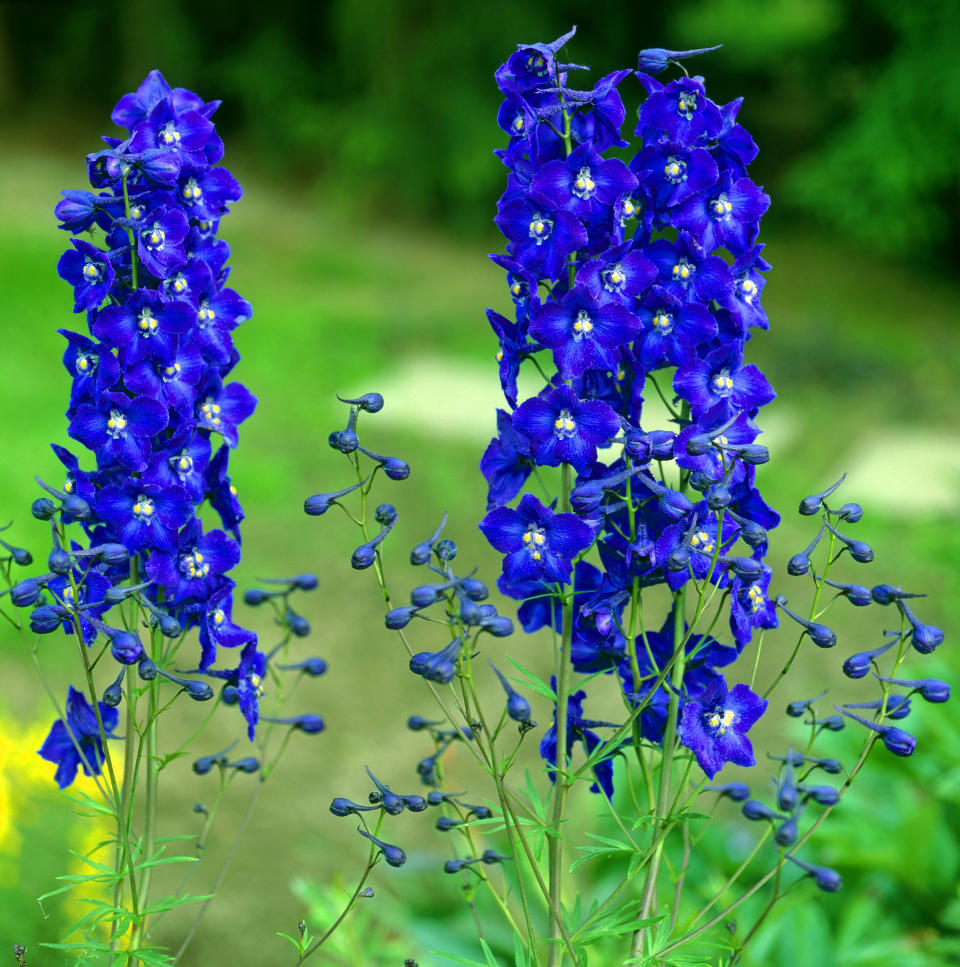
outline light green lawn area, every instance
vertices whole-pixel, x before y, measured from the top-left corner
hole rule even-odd
[[[300,910],[288,887],[296,876],[323,880],[339,865],[341,841],[359,864],[362,849],[348,822],[325,812],[332,795],[365,796],[364,763],[383,771],[395,785],[414,791],[416,761],[431,750],[402,725],[408,713],[433,711],[405,669],[406,660],[382,625],[382,606],[370,576],[349,570],[349,553],[359,540],[342,514],[307,520],[300,509],[305,495],[350,484],[349,466],[324,441],[346,415],[333,394],[379,389],[388,400],[382,415],[365,419],[361,434],[370,449],[404,456],[415,468],[409,482],[382,481],[375,497],[397,503],[402,519],[388,545],[388,562],[398,594],[424,578],[405,567],[407,549],[430,532],[445,508],[463,560],[493,583],[499,563],[475,528],[484,506],[484,485],[476,467],[501,401],[484,307],[507,308],[500,272],[485,257],[498,240],[447,238],[384,218],[355,223],[339,198],[328,208],[318,195],[285,193],[236,166],[247,195],[221,229],[234,250],[231,284],[254,304],[255,316],[235,334],[243,359],[236,373],[261,399],[231,466],[248,514],[239,579],[315,570],[322,585],[303,605],[317,632],[300,653],[320,653],[331,662],[328,678],[301,685],[296,709],[321,711],[329,725],[325,736],[297,736],[274,787],[267,789],[230,881],[191,962],[277,964],[274,929],[292,930]],[[876,545],[877,560],[866,577],[846,566],[845,575],[868,584],[890,581],[935,595],[920,608],[925,619],[947,626],[960,560],[960,429],[956,421],[957,288],[805,238],[771,238],[765,254],[775,266],[764,296],[774,329],[756,338],[754,356],[782,395],[758,420],[766,428],[773,461],[760,471],[760,486],[786,519],[772,557],[777,569],[811,537],[811,523],[794,515],[798,499],[849,470],[845,499],[862,501],[867,511],[857,535]],[[6,149],[0,164],[0,411],[4,418],[0,514],[14,519],[13,538],[45,555],[43,526],[28,517],[35,473],[59,484],[60,469],[46,444],[66,441],[64,411],[68,390],[57,327],[84,327],[70,312],[71,292],[54,271],[68,236],[56,230],[51,212],[61,187],[81,184],[82,162],[20,148]],[[32,719],[48,714],[17,639],[0,638],[5,681],[0,710]],[[163,820],[173,832],[195,829],[191,806],[212,793],[184,761],[174,766],[177,790],[165,806]],[[819,691],[823,678],[834,679],[841,658],[816,653],[795,687],[798,695]],[[54,680],[65,682],[73,656],[66,641],[50,635],[41,652]],[[36,894],[52,887],[53,858],[24,866],[18,889]],[[525,663],[544,670],[547,643],[518,637],[505,642]],[[840,657],[860,648],[848,609],[837,609]],[[196,752],[209,753],[235,736],[237,723],[229,719]],[[414,889],[412,872],[381,878],[376,890]],[[443,844],[422,836],[432,853],[418,855],[409,869],[441,862]],[[247,617],[271,645],[274,632],[265,614]],[[255,923],[264,948],[251,951],[253,936],[234,925]],[[871,616],[873,643],[887,613]],[[793,584],[784,590],[803,601],[807,588]],[[419,641],[424,648],[439,644],[426,628]],[[210,853],[223,855],[227,844],[215,838]]]

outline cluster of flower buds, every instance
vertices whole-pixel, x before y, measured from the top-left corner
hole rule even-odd
[[[839,789],[829,784],[817,784],[810,778],[819,770],[828,774],[839,774],[842,770],[840,763],[832,759],[817,759],[797,753],[791,748],[786,755],[773,757],[782,764],[776,783],[776,801],[774,808],[756,799],[746,799],[742,806],[742,813],[748,820],[772,823],[775,842],[784,850],[792,850],[800,837],[800,823],[808,805],[832,808],[840,801]],[[819,888],[833,893],[841,888],[841,876],[830,868],[810,866],[787,851],[786,856],[809,873]],[[722,787],[717,792],[726,793],[736,801],[742,801],[749,794],[745,787],[743,796],[738,788],[733,794]]]
[[[755,467],[769,459],[753,417],[776,396],[762,372],[742,358],[752,329],[769,325],[760,300],[767,265],[756,239],[769,199],[746,175],[757,146],[736,119],[741,100],[718,106],[706,96],[702,77],[683,76],[664,85],[651,74],[694,52],[643,51],[638,71],[616,70],[585,90],[571,85],[572,74],[585,68],[559,60],[572,32],[551,43],[521,46],[495,74],[504,99],[497,119],[510,143],[497,153],[509,172],[495,221],[508,240],[506,252],[491,257],[506,273],[515,319],[487,312],[499,342],[500,378],[510,411],[498,410],[496,435],[480,463],[490,491],[482,532],[505,559],[499,589],[522,602],[519,617],[526,632],[561,623],[556,601],[566,584],[573,583],[572,654],[577,671],[616,671],[628,697],[642,707],[642,735],[651,742],[662,741],[669,695],[663,665],[636,667],[651,651],[624,633],[624,607],[638,589],[662,583],[675,593],[691,580],[711,582],[727,591],[734,649],[703,641],[680,689],[686,701],[703,693],[758,629],[776,626],[778,618],[768,595],[767,532],[780,521],[755,487]],[[536,467],[559,467],[575,474],[567,508],[525,493],[515,508],[509,507]],[[627,164],[608,154],[629,145],[620,132],[626,113],[618,87],[628,78],[639,81],[638,93],[645,93],[636,131],[642,147]],[[534,398],[518,400],[517,374],[529,359],[546,382]],[[659,396],[671,414],[672,429],[653,427],[643,400]],[[748,742],[722,743],[740,763],[752,762]],[[601,567],[580,560],[595,545]],[[673,372],[673,402],[660,382]]]
[[[846,719],[856,722],[875,734],[888,750],[897,755],[908,756],[915,752],[916,740],[912,734],[889,722],[906,718],[911,710],[911,697],[916,694],[926,702],[941,703],[950,698],[950,685],[937,679],[909,679],[897,676],[910,646],[919,654],[928,655],[943,641],[944,635],[940,628],[920,622],[907,602],[924,595],[907,592],[887,583],[871,587],[827,578],[830,570],[845,554],[857,564],[870,564],[875,557],[870,545],[839,530],[860,521],[863,515],[861,505],[852,502],[833,507],[827,502],[843,483],[842,478],[823,491],[804,498],[798,507],[801,516],[820,516],[821,526],[810,544],[790,558],[787,569],[792,576],[810,575],[815,585],[815,599],[808,619],[787,608],[787,600],[781,595],[776,598],[776,606],[801,627],[801,638],[807,636],[819,647],[833,647],[838,639],[832,629],[816,620],[832,601],[817,609],[822,594],[831,588],[834,600],[844,598],[854,607],[863,608],[871,605],[894,606],[900,617],[900,630],[885,632],[883,643],[875,648],[856,652],[845,659],[842,668],[845,677],[856,680],[869,678],[878,685],[878,696],[872,700],[849,702],[832,706],[838,714],[819,718],[815,713],[809,723],[814,729],[841,730]],[[814,711],[814,704],[822,695],[814,699],[790,702],[786,713],[796,718]],[[812,558],[819,546],[826,546],[822,575],[817,575]],[[886,675],[880,662],[886,656],[893,659]],[[903,694],[893,692],[894,688],[907,689]]]

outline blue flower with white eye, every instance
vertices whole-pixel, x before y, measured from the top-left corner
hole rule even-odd
[[[588,221],[603,208],[611,206],[617,198],[637,187],[637,177],[618,159],[603,159],[588,141],[573,150],[564,161],[550,161],[538,170],[531,183],[530,190],[542,195],[558,207],[571,212],[583,221]]]
[[[650,372],[664,365],[681,365],[696,358],[696,348],[717,335],[717,321],[706,306],[699,302],[686,302],[659,285],[653,285],[635,311],[643,327],[642,341],[639,345],[638,358],[643,371]]]
[[[196,404],[195,415],[199,427],[222,435],[229,448],[237,447],[238,439],[238,426],[253,413],[258,399],[242,384],[235,381],[224,387],[212,386],[208,392],[201,392]]]
[[[498,435],[491,440],[480,461],[480,470],[488,484],[487,511],[510,502],[519,492],[529,476],[534,465],[530,441],[515,429],[511,415],[498,408],[497,413]]]
[[[705,148],[658,141],[644,147],[630,163],[630,168],[640,180],[640,192],[648,197],[664,222],[669,218],[665,210],[673,209],[689,198],[699,196],[717,182],[719,175],[717,163]]]
[[[103,489],[96,500],[96,510],[99,517],[131,552],[152,549],[169,551],[177,546],[177,533],[193,516],[193,502],[188,492],[181,487],[152,483],[145,479],[128,479],[120,486],[110,486]]]
[[[741,766],[753,766],[755,762],[752,745],[746,734],[766,710],[768,703],[751,691],[747,685],[739,684],[729,690],[723,676],[719,676],[699,696],[684,703],[679,732],[680,741],[695,754],[698,763],[711,781],[728,761]]]
[[[770,205],[770,198],[748,178],[741,178],[735,181],[732,173],[728,171],[721,176],[717,184],[704,193],[688,198],[671,216],[672,225],[679,230],[685,230],[698,237],[704,250],[709,252],[719,247],[726,249],[735,256],[743,254],[753,242],[758,229],[760,218]]]
[[[651,132],[672,141],[684,144],[690,144],[702,137],[709,139],[719,134],[724,123],[719,109],[706,95],[702,77],[684,77],[673,81],[655,91],[641,106],[636,133],[648,141]]]
[[[533,398],[522,403],[513,414],[513,428],[533,443],[535,459],[542,465],[556,466],[563,462],[570,463],[578,472],[583,472],[597,459],[597,449],[607,446],[620,429],[620,419],[612,408],[600,400],[580,400],[569,386],[561,386],[550,391],[542,398]]]
[[[599,258],[587,262],[578,269],[576,280],[578,284],[585,286],[592,297],[599,303],[610,301],[617,302],[628,308],[633,308],[636,299],[657,276],[657,269],[640,251],[631,248],[630,242],[604,252]]]
[[[124,304],[105,308],[97,314],[92,326],[93,334],[107,345],[118,349],[120,361],[124,368],[131,367],[149,358],[168,360],[173,357],[178,337],[190,330],[194,323],[194,313],[189,303],[177,301],[169,302],[161,301],[159,293],[145,289],[141,289],[131,295]]]
[[[44,759],[57,765],[54,777],[61,789],[72,784],[81,765],[86,776],[100,775],[105,758],[105,754],[94,709],[82,694],[70,685],[65,708],[65,721],[58,719],[53,725],[38,754]],[[99,702],[98,707],[106,738],[113,738],[119,715],[118,710]]]
[[[106,393],[94,404],[82,404],[77,408],[68,428],[69,435],[95,452],[100,466],[115,463],[134,471],[141,471],[146,468],[151,448],[151,439],[157,436],[169,423],[167,408],[152,398],[142,396],[131,398],[122,394]]]
[[[554,361],[563,379],[579,377],[589,370],[617,371],[623,347],[633,338],[640,328],[640,323],[636,316],[618,303],[610,302],[600,305],[590,294],[586,287],[577,285],[558,303],[553,302],[543,306],[535,313],[531,322],[530,333],[537,341],[553,350]]]
[[[172,550],[156,550],[151,553],[146,570],[152,581],[166,588],[167,594],[174,604],[179,604],[188,600],[205,601],[220,583],[223,575],[237,565],[240,558],[239,546],[221,530],[212,530],[204,533],[200,521],[194,520],[180,533],[178,546]]]
[[[644,255],[657,266],[659,273],[658,282],[663,288],[683,301],[707,303],[713,300],[725,302],[733,285],[729,267],[720,257],[707,254],[694,236],[682,230],[673,243],[662,238],[643,248]]]
[[[581,222],[574,214],[561,208],[543,196],[533,195],[503,202],[495,222],[511,243],[511,256],[527,270],[539,271],[548,276],[557,275],[568,255],[586,244],[587,234]]]
[[[58,274],[74,287],[75,295],[74,311],[78,313],[88,309],[94,309],[104,301],[113,285],[115,274],[107,254],[87,241],[75,239],[71,241],[75,250],[67,250],[59,260],[57,268]]]
[[[60,328],[59,333],[64,336],[68,344],[63,356],[64,365],[73,380],[71,392],[70,409],[71,413],[79,403],[91,400],[95,402],[106,392],[115,388],[120,378],[120,366],[109,347],[99,343],[81,334]]]
[[[534,580],[563,583],[570,578],[573,558],[590,546],[594,539],[593,531],[573,513],[555,513],[530,494],[525,494],[516,509],[501,507],[488,514],[480,524],[480,529],[494,548],[507,555],[504,561],[504,576],[512,583]]]
[[[737,342],[723,346],[702,358],[691,361],[677,370],[674,379],[674,388],[678,395],[690,403],[693,416],[697,419],[722,403],[728,417],[740,410],[751,412],[771,402],[777,396],[763,373],[754,364],[742,365],[743,349]]]
[[[234,648],[241,647],[256,642],[256,634],[234,623],[232,616],[232,598],[233,582],[227,582],[216,591],[207,599],[200,622],[200,630],[199,634],[202,651],[199,668],[206,671],[216,660],[218,647]]]
[[[183,245],[190,228],[187,218],[180,209],[172,207],[160,207],[146,216],[137,236],[137,256],[146,268],[156,277],[160,279],[165,278],[172,270],[186,263],[186,254]]]

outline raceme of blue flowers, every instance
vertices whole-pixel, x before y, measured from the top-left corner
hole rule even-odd
[[[240,524],[244,515],[229,477],[229,451],[238,444],[238,426],[252,413],[257,401],[245,386],[228,378],[239,358],[231,333],[253,313],[250,304],[228,285],[230,248],[217,234],[220,221],[243,190],[227,169],[219,166],[224,147],[211,119],[218,106],[182,88],[171,88],[158,71],[152,71],[134,93],[123,96],[112,113],[113,122],[127,130],[126,138],[103,137],[106,147],[87,156],[91,190],[66,190],[55,211],[61,227],[76,236],[58,263],[58,273],[72,288],[81,331],[60,330],[66,341],[63,362],[72,381],[67,412],[69,435],[94,458],[53,446],[66,471],[64,483],[46,489],[60,501],[61,524],[76,523],[69,547],[55,538],[49,573],[13,595],[16,604],[33,604],[45,586],[54,600],[34,611],[34,630],[81,629],[88,645],[102,632],[110,642],[114,659],[125,665],[138,664],[147,678],[152,666],[136,633],[112,627],[108,612],[128,594],[137,592],[166,637],[176,638],[193,625],[200,630],[201,653],[184,661],[204,673],[217,661],[220,645],[241,655],[232,679],[248,679],[261,661],[254,634],[233,623],[230,572],[240,560]],[[57,780],[68,784],[77,768],[54,756],[55,746],[76,757],[74,748],[48,741],[42,754],[61,763]],[[206,501],[218,512],[224,528],[204,530],[199,511]],[[34,504],[34,516],[53,519],[58,507],[43,498]],[[241,704],[251,732],[257,720],[256,699]],[[202,698],[210,686],[197,680],[187,693]]]
[[[661,584],[676,593],[693,579],[729,592],[729,623],[735,647],[723,645],[710,635],[689,636],[681,693],[683,715],[679,735],[711,778],[728,760],[745,766],[755,761],[747,732],[768,704],[743,685],[728,688],[721,669],[733,662],[757,630],[777,625],[776,610],[768,596],[767,534],[780,520],[755,487],[755,465],[768,459],[754,418],[776,396],[764,374],[743,358],[752,329],[768,325],[760,300],[767,264],[756,236],[770,199],[747,175],[757,147],[737,119],[740,100],[719,106],[707,97],[702,77],[682,77],[664,84],[646,71],[660,72],[667,63],[611,73],[586,90],[573,82],[582,67],[559,62],[560,50],[573,33],[550,43],[520,47],[495,74],[504,99],[497,119],[510,142],[497,153],[508,172],[495,221],[507,240],[506,251],[491,258],[506,271],[515,320],[487,312],[497,337],[502,388],[512,411],[498,410],[498,430],[480,464],[489,486],[488,513],[480,526],[490,543],[505,555],[500,589],[518,600],[525,631],[560,625],[559,597],[573,590],[571,659],[576,672],[616,674],[649,742],[663,741],[670,687],[665,670],[675,646],[675,619],[630,637],[624,610],[637,590]],[[515,510],[507,505],[528,485],[533,469],[564,464],[576,473],[563,508],[524,493]],[[640,145],[628,163],[608,155],[629,145],[620,133],[627,114],[618,88],[625,83],[644,96],[635,133]],[[597,745],[596,735],[580,727],[584,691],[571,695],[569,744]],[[545,382],[532,399],[518,401],[517,371],[530,358]],[[672,429],[652,426],[644,403],[652,395],[662,397],[672,416]],[[557,737],[547,734],[541,753],[555,764]],[[609,762],[593,788],[612,791]],[[595,545],[602,568],[581,559]]]

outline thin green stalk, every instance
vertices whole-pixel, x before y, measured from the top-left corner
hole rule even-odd
[[[682,643],[684,636],[685,615],[684,610],[685,592],[682,588],[674,594],[674,635],[675,649],[674,668],[671,680],[672,686],[664,735],[663,754],[661,762],[658,797],[655,809],[653,827],[656,832],[664,820],[669,802],[673,760],[677,736],[677,724],[679,709],[679,695],[682,685],[685,660]],[[662,837],[657,845],[648,869],[642,896],[639,915],[641,921],[648,919],[656,904],[657,882],[663,849]],[[638,957],[642,954],[645,932],[642,926],[633,934],[632,957]]]
[[[562,610],[562,632],[556,672],[557,688],[556,721],[556,763],[552,823],[556,834],[548,838],[548,866],[549,888],[554,915],[551,921],[550,936],[554,942],[550,947],[549,967],[557,967],[562,961],[563,951],[558,942],[562,925],[560,918],[563,908],[563,839],[561,830],[564,819],[569,780],[566,770],[567,760],[566,756],[568,732],[568,698],[570,686],[573,599],[572,594],[564,599]],[[561,512],[570,512],[571,467],[565,462],[562,466]],[[575,585],[570,589],[575,593]]]

